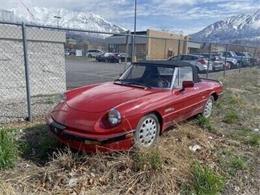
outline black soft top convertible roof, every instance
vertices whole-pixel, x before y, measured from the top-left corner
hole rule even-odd
[[[177,61],[163,60],[145,60],[143,61],[142,61],[134,63],[136,65],[140,64],[140,65],[142,64],[147,65],[151,64],[152,65],[161,65],[177,67],[187,66],[192,67],[193,72],[193,76],[194,82],[199,82],[200,80],[196,66],[193,65],[189,63],[181,61]]]

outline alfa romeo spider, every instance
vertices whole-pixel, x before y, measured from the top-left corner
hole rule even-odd
[[[70,90],[64,93],[63,98],[47,116],[47,122],[50,130],[55,137],[61,142],[75,149],[86,152],[101,152],[122,151],[131,149],[132,147],[147,148],[155,145],[158,138],[165,130],[179,122],[196,115],[200,114],[207,118],[211,116],[213,105],[222,93],[223,89],[222,83],[216,80],[204,79],[199,78],[196,67],[185,62],[163,61],[142,61],[129,66],[120,77],[112,82],[93,84]]]

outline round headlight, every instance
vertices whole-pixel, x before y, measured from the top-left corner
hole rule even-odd
[[[120,112],[115,109],[111,109],[108,114],[108,119],[110,123],[110,124],[115,125],[121,122],[121,116]]]

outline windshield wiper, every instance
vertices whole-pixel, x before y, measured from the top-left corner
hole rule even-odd
[[[114,80],[114,84],[115,83],[119,84],[119,83],[116,82],[119,81],[120,83],[120,84],[125,85],[134,86],[145,88],[151,88],[151,87],[145,84],[134,81],[127,81],[119,79],[115,79],[117,80]]]

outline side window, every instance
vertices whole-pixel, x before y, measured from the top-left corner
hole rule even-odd
[[[173,74],[173,68],[158,67],[158,69],[157,67],[160,76],[172,76]]]
[[[182,60],[191,60],[191,57],[187,55],[184,55],[182,58]]]
[[[224,52],[223,55],[225,57],[231,57],[231,54],[227,52]]]
[[[129,73],[129,74],[128,78],[131,79],[139,79],[144,75],[145,69],[147,67],[143,66],[136,66],[134,67],[133,67]]]
[[[174,85],[175,88],[181,88],[182,86],[183,81],[193,81],[193,74],[192,67],[185,66],[187,67],[180,67],[176,68],[175,76]]]

